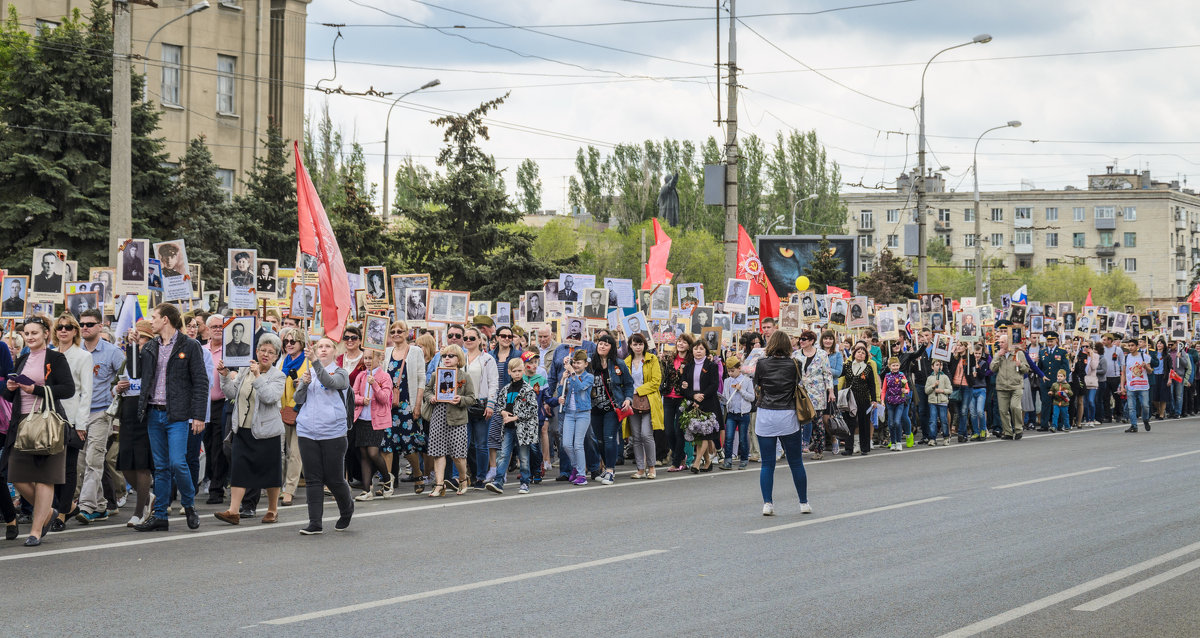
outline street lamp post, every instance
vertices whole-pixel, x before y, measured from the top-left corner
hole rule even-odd
[[[388,189],[389,171],[389,126],[391,113],[397,103],[405,97],[413,93],[426,89],[438,86],[440,83],[440,79],[435,79],[417,88],[402,94],[394,100],[389,109],[385,122],[384,158],[382,199],[382,220],[386,226],[389,219],[389,204],[390,194]]]
[[[150,48],[152,43],[162,30],[173,23],[210,8],[210,4],[208,0],[201,0],[187,9],[184,13],[168,21],[159,27],[151,36],[147,41],[143,58],[143,76],[144,80],[143,93],[143,99],[145,100],[148,93],[148,63]]]
[[[977,149],[982,138],[989,132],[1011,127],[1015,128],[1020,127],[1022,123],[1017,120],[1012,120],[1003,125],[987,129],[977,138],[973,153],[972,171],[974,179],[974,223],[975,245],[975,293],[978,304],[983,298],[983,277],[981,223],[981,209],[977,162]]]
[[[813,193],[797,201],[793,206],[791,221],[791,234],[795,236],[796,230],[796,207],[805,202],[814,200],[818,198],[820,194]]]
[[[990,42],[993,38],[987,34],[982,34],[974,37],[971,41],[946,48],[938,52],[931,57],[925,66],[921,78],[921,89],[919,105],[919,140],[917,190],[917,215],[919,251],[918,256],[918,292],[927,292],[927,239],[925,205],[925,93],[924,86],[926,73],[930,64],[941,54],[954,49],[977,43],[981,44]]]

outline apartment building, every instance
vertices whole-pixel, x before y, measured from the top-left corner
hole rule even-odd
[[[156,0],[157,7],[135,2],[131,2],[133,69],[147,75],[146,99],[161,108],[160,133],[173,162],[183,155],[190,140],[203,135],[213,155],[221,185],[229,197],[242,191],[244,175],[251,170],[270,122],[278,123],[286,140],[302,139],[304,112],[304,55],[308,0],[208,0],[210,7],[173,22],[201,0]],[[39,28],[53,28],[76,8],[86,17],[90,12],[89,0],[0,0],[0,15],[7,17],[10,6],[16,8],[22,26],[32,32]]]
[[[927,237],[942,241],[952,249],[954,265],[975,267],[977,242],[981,245],[985,264],[997,258],[1009,269],[1041,267],[1059,264],[1082,263],[1101,271],[1122,270],[1136,282],[1144,300],[1187,296],[1193,265],[1200,261],[1200,196],[1176,182],[1154,181],[1149,172],[1118,171],[1109,166],[1104,174],[1089,175],[1087,189],[1001,191],[980,193],[979,213],[975,209],[972,192],[946,192],[939,175],[927,177]],[[848,232],[858,237],[860,269],[867,268],[879,249],[888,248],[896,255],[916,255],[915,176],[909,174],[898,179],[895,192],[842,194],[849,210]],[[975,214],[981,214],[979,235],[975,230]]]

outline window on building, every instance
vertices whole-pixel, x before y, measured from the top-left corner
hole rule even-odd
[[[1098,245],[1105,247],[1113,247],[1113,235],[1112,231],[1099,231],[1099,240]]]
[[[176,45],[162,44],[162,78],[160,95],[162,102],[173,105],[180,105],[182,47]]]
[[[1004,237],[1003,233],[992,233],[990,239],[990,243],[993,248],[1000,248],[1004,247]]]
[[[160,166],[169,173],[169,179],[174,182],[178,180],[179,174],[178,176],[179,163],[175,162],[160,162]]]
[[[1014,212],[1016,220],[1032,220],[1032,208],[1028,207],[1017,207]]]
[[[1123,235],[1123,240],[1122,245],[1127,248],[1135,248],[1137,245],[1136,236],[1136,232],[1125,232]]]
[[[886,244],[889,249],[895,248],[899,248],[899,236],[895,234],[889,234],[887,237]]]
[[[1025,230],[1016,230],[1014,233],[1014,243],[1018,245],[1032,245],[1032,231],[1027,229]]]
[[[945,222],[950,222],[951,210],[947,208],[942,209],[938,209],[937,217],[938,221]]]
[[[1047,248],[1054,248],[1058,247],[1058,233],[1054,232],[1048,232],[1045,236]]]
[[[54,21],[46,20],[39,18],[35,20],[35,26],[37,31],[45,30],[52,31],[58,27],[59,23]]]
[[[952,238],[950,233],[937,233],[937,238],[945,245],[949,247],[951,244]]]
[[[970,270],[974,270],[976,266],[976,259],[964,259],[964,268]]]
[[[866,229],[873,228],[873,212],[870,210],[862,210],[860,213],[860,227]]]
[[[964,246],[970,248],[976,245],[976,234],[964,234]]]
[[[869,234],[860,234],[859,237],[859,248],[871,248],[873,245],[873,236]]]
[[[218,55],[217,102],[217,112],[224,114],[236,114],[235,102],[236,96],[235,88],[236,84],[235,74],[236,70],[236,57],[223,55]]]
[[[1123,216],[1126,221],[1136,221],[1137,217],[1137,212],[1135,206],[1126,206],[1123,210]]]
[[[1100,258],[1100,268],[1101,272],[1106,273],[1111,273],[1115,266],[1115,259],[1111,258]]]
[[[1085,207],[1073,207],[1073,221],[1077,222],[1081,222],[1085,221]]]
[[[899,223],[900,219],[900,209],[887,209],[886,213],[886,217],[887,223],[895,224]]]
[[[1124,268],[1126,272],[1136,272],[1137,268],[1137,262],[1136,258],[1124,258]]]
[[[1045,215],[1046,221],[1058,221],[1058,207],[1047,207],[1045,210]]]
[[[224,193],[226,201],[231,201],[233,196],[235,173],[233,169],[224,169],[218,168],[216,172],[220,188]]]
[[[860,259],[859,266],[859,273],[869,273],[872,269],[872,260],[865,258]]]
[[[1003,208],[991,208],[991,221],[996,222],[1002,222],[1004,218],[1003,212]]]
[[[964,222],[974,222],[975,216],[975,212],[973,208],[965,208],[964,211]]]
[[[1081,232],[1073,233],[1073,248],[1084,248],[1086,245],[1086,234]]]
[[[1185,258],[1180,257],[1175,259],[1175,269],[1178,271],[1183,271],[1187,269],[1187,265],[1185,259]]]
[[[1094,208],[1095,214],[1095,219],[1115,219],[1115,212],[1116,208],[1113,206],[1097,206]]]
[[[1054,267],[1059,264],[1059,260],[1056,258],[1046,258],[1046,267]]]

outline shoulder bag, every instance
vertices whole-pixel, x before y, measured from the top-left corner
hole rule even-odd
[[[625,408],[615,402],[609,389],[607,379],[602,380],[602,386],[610,404],[617,417],[618,421],[623,420],[633,415],[635,409],[629,408]]]
[[[827,409],[828,422],[827,431],[834,437],[843,440],[853,440],[848,426],[840,410],[836,409],[831,405]]]
[[[802,424],[811,422],[816,415],[815,408],[803,384],[803,377],[798,363],[793,359],[797,377],[797,383],[794,394],[795,404],[795,411],[798,421]]]
[[[18,426],[14,448],[23,453],[38,456],[50,456],[63,452],[66,444],[65,436],[68,425],[66,420],[53,409],[54,399],[50,386],[43,386],[44,394],[41,410],[33,412],[25,417]]]

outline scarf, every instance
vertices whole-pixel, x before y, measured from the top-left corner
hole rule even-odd
[[[281,370],[286,376],[293,377],[293,374],[299,370],[304,365],[306,354],[302,351],[297,357],[293,358],[291,354],[285,357],[281,366]]]
[[[856,376],[862,374],[866,367],[866,362],[854,360],[851,365],[851,369],[852,375]]]

